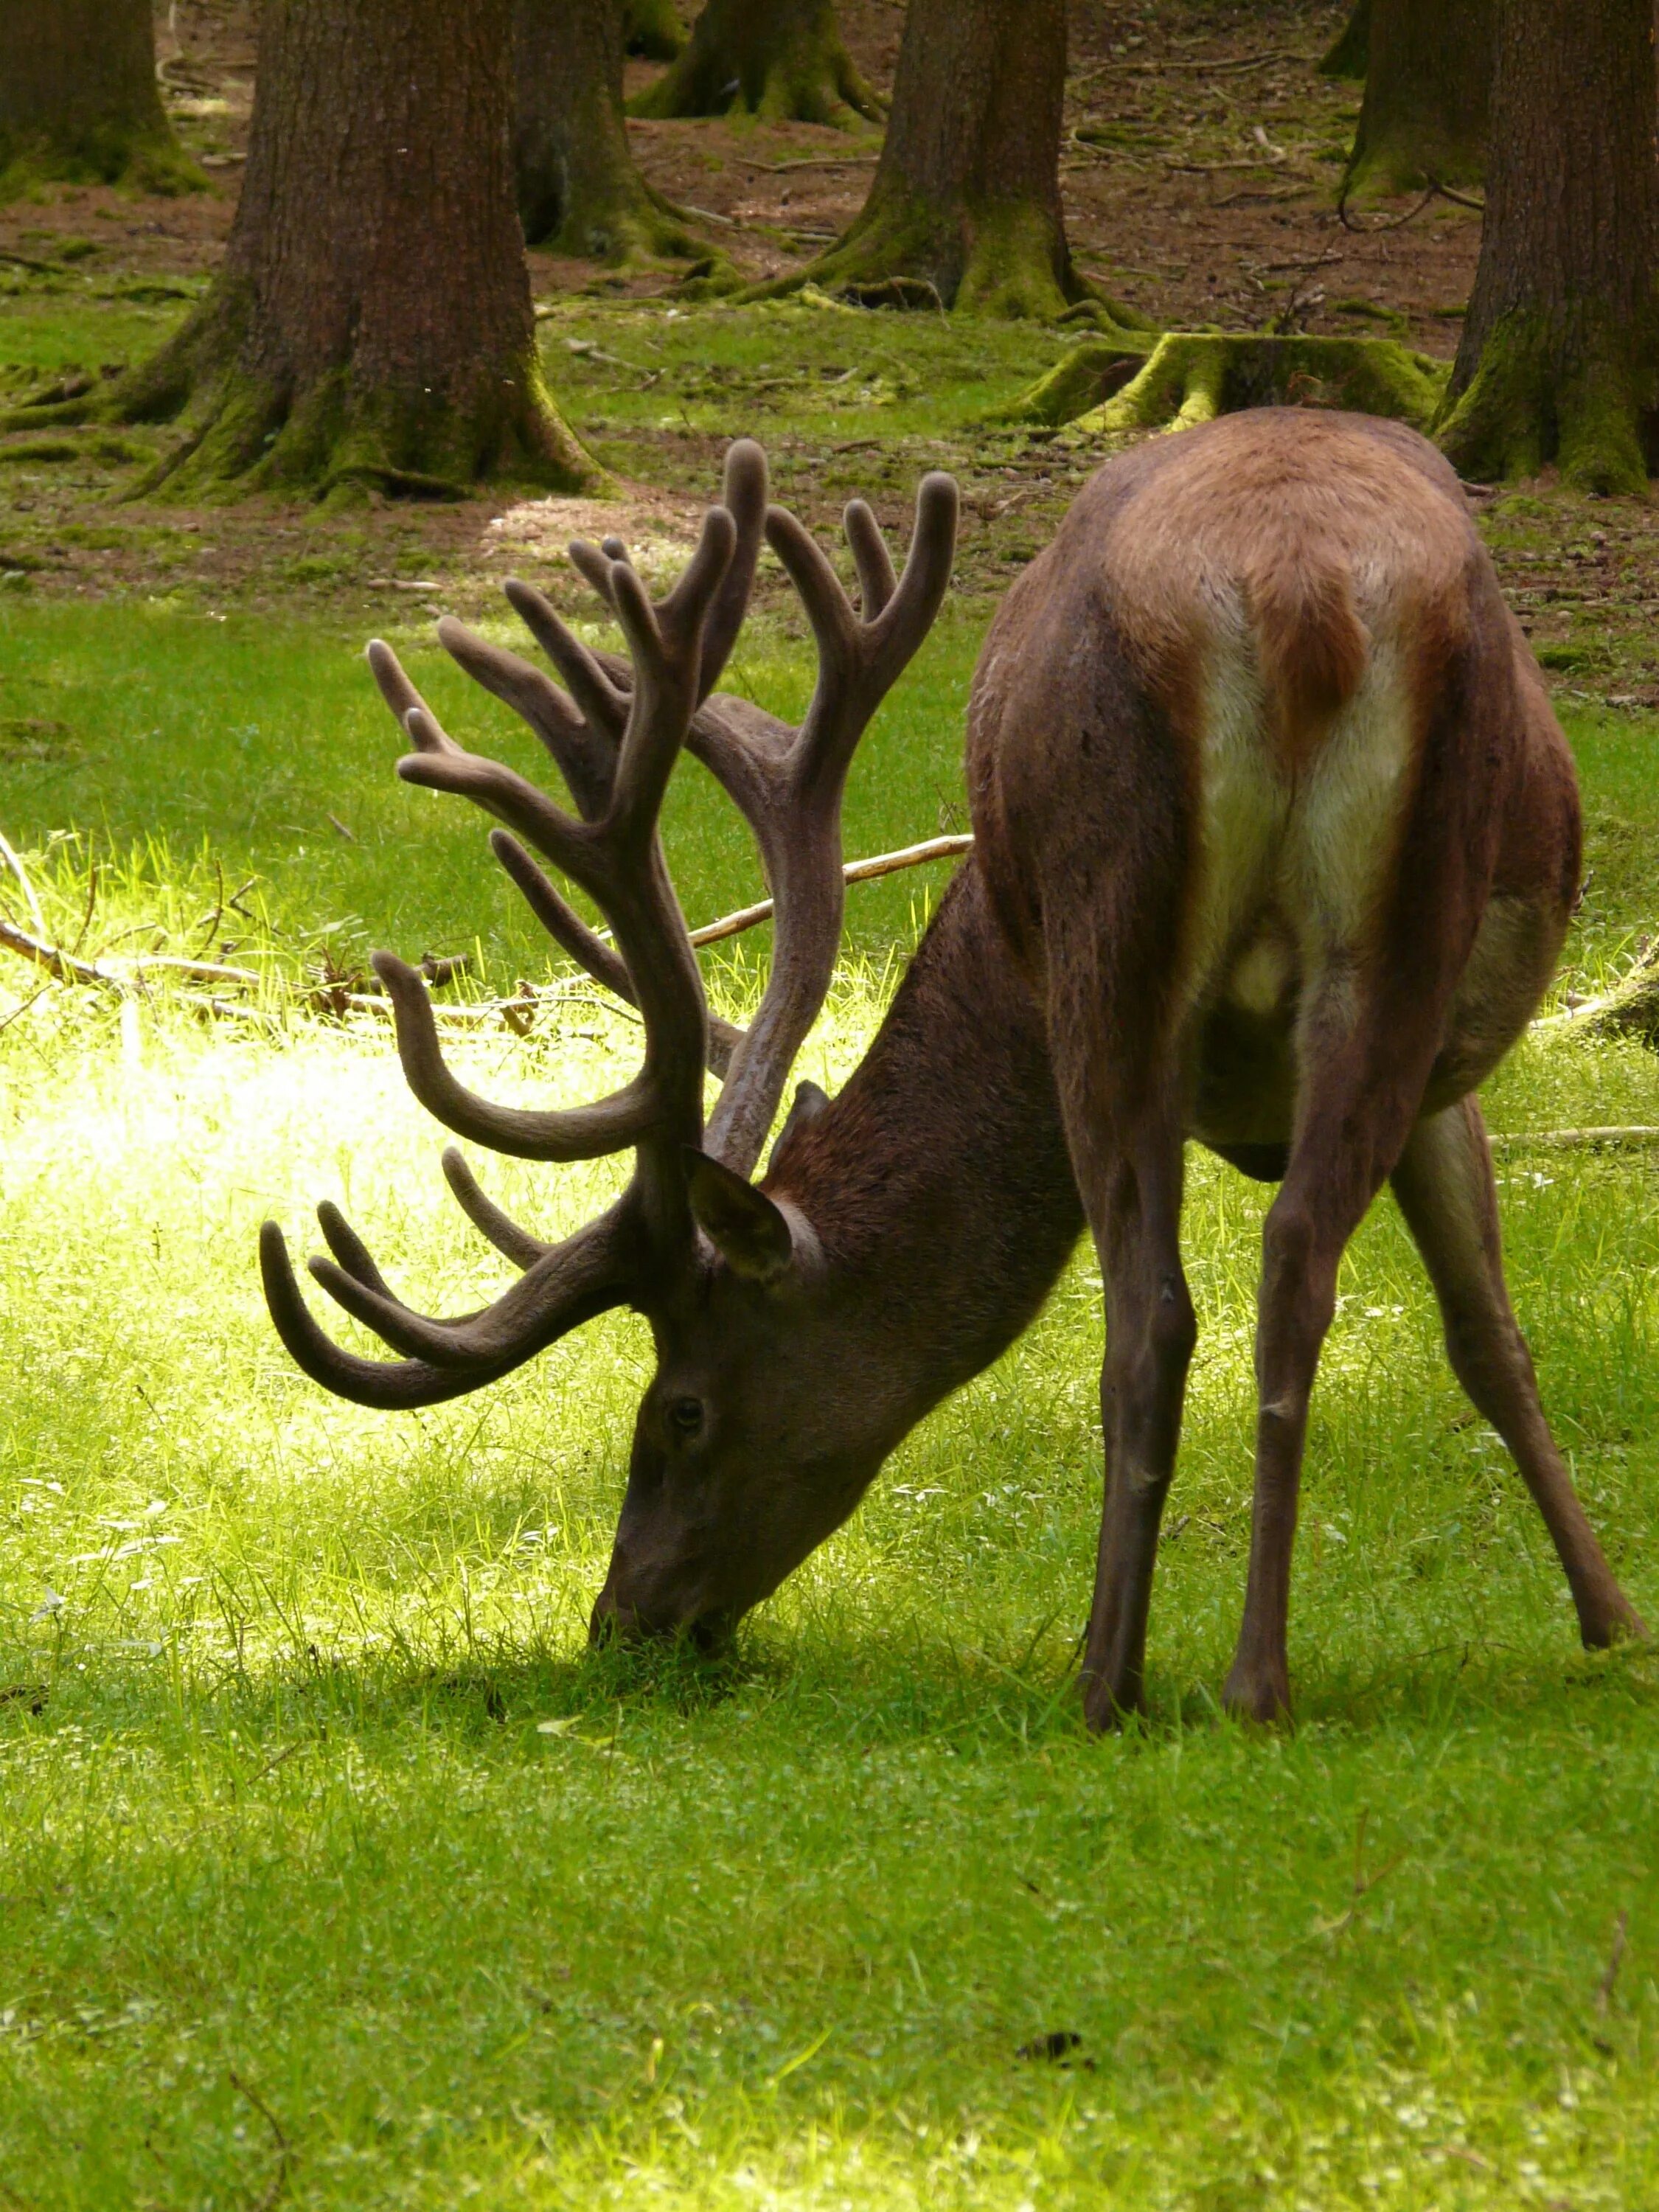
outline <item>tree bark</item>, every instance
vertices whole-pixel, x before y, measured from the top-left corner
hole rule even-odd
[[[1553,459],[1578,487],[1600,493],[1644,489],[1659,392],[1659,322],[1655,290],[1656,248],[1659,246],[1659,169],[1656,166],[1656,74],[1652,0],[1498,0],[1488,178],[1480,256],[1440,442],[1463,475],[1482,478],[1531,475]]]
[[[264,0],[256,100],[245,180],[222,272],[203,304],[159,355],[88,401],[27,412],[34,419],[184,420],[186,439],[143,488],[308,488],[326,495],[378,489],[395,495],[456,496],[479,480],[503,477],[565,489],[594,485],[600,474],[557,416],[543,382],[511,173],[511,0],[477,0],[466,9],[430,0]]]
[[[845,237],[797,278],[901,298],[908,286],[921,301],[1010,317],[1053,317],[1085,296],[1086,289],[1073,270],[1064,230],[1058,171],[1067,44],[1066,0],[909,0],[885,142],[866,204]]]
[[[634,114],[659,118],[746,111],[769,120],[848,121],[854,111],[872,119],[879,115],[879,104],[851,62],[841,37],[833,0],[707,0],[684,52],[660,79],[631,105]]]
[[[1360,81],[1366,77],[1372,0],[1357,0],[1341,32],[1324,54],[1318,65],[1319,74],[1344,80]]]
[[[1357,133],[1344,181],[1345,195],[1368,185],[1389,192],[1419,188],[1431,182],[1456,185],[1479,180],[1484,167],[1492,69],[1494,0],[1370,0],[1364,94]]]
[[[177,143],[159,97],[151,0],[0,0],[0,179],[11,190],[34,178],[110,183],[126,180],[150,191],[170,192],[199,187],[204,181]]]
[[[623,108],[623,22],[617,0],[514,0],[516,108],[514,152],[519,210],[526,239],[565,254],[618,265],[663,255],[711,261],[710,249],[696,239],[640,174],[629,146]]]
[[[672,60],[684,48],[685,38],[673,0],[623,0],[623,26],[626,51],[651,59]]]

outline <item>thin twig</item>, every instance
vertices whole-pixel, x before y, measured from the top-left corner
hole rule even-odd
[[[46,933],[45,920],[34,890],[21,857],[7,839],[3,832],[0,830],[0,856],[16,878],[21,887],[36,933],[43,939]]]
[[[972,848],[974,839],[970,834],[941,836],[906,848],[846,864],[842,872],[846,884],[868,880],[938,859],[957,855]],[[774,901],[768,899],[724,916],[689,933],[692,946],[701,946],[733,936],[769,920],[774,912]]]
[[[1489,1135],[1489,1142],[1494,1150],[1525,1149],[1571,1150],[1603,1146],[1638,1147],[1659,1143],[1659,1127],[1639,1125],[1617,1125],[1528,1132],[1495,1133]]]
[[[1607,1966],[1598,1984],[1595,1998],[1595,2009],[1604,2016],[1609,2010],[1626,1948],[1629,1916],[1627,1909],[1621,1909],[1616,1917],[1610,1954]]]
[[[285,2190],[289,2178],[290,2151],[285,2132],[269,2106],[257,2090],[233,2069],[228,2069],[228,2077],[232,2084],[264,2120],[270,2130],[278,2154],[277,2168],[270,2184],[258,2202],[256,2212],[271,2212]]]
[[[79,960],[48,942],[36,939],[0,917],[0,945],[45,969],[59,981],[94,985],[118,991],[122,988],[118,980],[94,964]]]

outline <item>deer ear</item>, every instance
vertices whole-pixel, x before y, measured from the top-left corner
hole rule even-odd
[[[789,1267],[794,1245],[787,1218],[772,1200],[743,1177],[699,1150],[688,1147],[685,1154],[691,1210],[697,1223],[735,1272],[759,1283],[775,1281]]]
[[[798,1085],[792,1106],[769,1156],[769,1168],[775,1168],[783,1152],[794,1134],[817,1120],[830,1103],[827,1093],[818,1085],[805,1079]]]

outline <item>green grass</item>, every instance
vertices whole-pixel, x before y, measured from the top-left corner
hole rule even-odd
[[[1646,1652],[1586,1659],[1547,1540],[1499,1448],[1449,1382],[1421,1274],[1386,1203],[1355,1242],[1316,1399],[1292,1629],[1299,1727],[1264,1739],[1218,1717],[1248,1542],[1251,1326],[1262,1192],[1196,1158],[1185,1237],[1202,1332],[1153,1620],[1151,1723],[1115,1742],[1085,1740],[1070,1686],[1097,1522],[1099,1285],[1085,1255],[1023,1343],[909,1440],[856,1519],[757,1616],[724,1671],[586,1652],[649,1344],[639,1322],[611,1316],[474,1401],[393,1419],[337,1404],[292,1371],[265,1320],[252,1261],[257,1223],[337,1196],[416,1303],[453,1311],[492,1293],[502,1273],[459,1220],[384,1031],[201,1025],[181,994],[138,1006],[53,990],[8,959],[0,999],[0,2205],[71,2208],[567,2206],[1146,2208],[1196,2212],[1644,2208],[1659,2200],[1659,1668]],[[86,508],[52,521],[55,539],[122,552],[143,529],[151,603],[0,599],[0,827],[23,854],[52,933],[91,951],[217,951],[289,979],[319,958],[479,949],[481,991],[549,972],[546,947],[487,858],[477,815],[396,782],[398,738],[338,617],[208,615],[191,537]],[[606,460],[647,477],[670,447],[687,482],[738,421],[780,444],[780,477],[890,496],[1053,356],[1053,335],[793,307],[694,319],[578,302],[543,325],[561,392]],[[1516,1151],[1502,1164],[1511,1280],[1559,1435],[1632,1597],[1659,1622],[1658,1159]],[[848,850],[867,853],[962,823],[961,717],[986,603],[962,596],[866,739],[848,796]],[[1592,709],[1574,717],[1595,873],[1565,971],[1582,988],[1616,975],[1654,921],[1659,721]],[[1650,1054],[1534,1042],[1489,1087],[1494,1127],[1659,1121]],[[856,1060],[940,876],[855,889],[843,979],[800,1069],[834,1087]],[[635,1047],[630,1028],[579,999],[532,1040],[480,1036],[456,1054],[479,1088],[539,1101],[607,1089]],[[59,371],[144,349],[167,319],[69,295],[0,308],[0,365]],[[691,765],[670,799],[667,842],[693,921],[756,896],[759,870],[732,811]],[[530,738],[411,629],[394,641],[456,733],[533,770]],[[594,1211],[618,1173],[489,1161],[483,1176],[512,1211],[556,1234]],[[792,616],[769,611],[748,632],[731,680],[780,712],[800,711],[811,676]],[[355,549],[284,530],[273,588],[326,588]],[[709,965],[722,1004],[753,994],[762,933]],[[1055,2061],[1018,2053],[1049,2033],[1083,2039]],[[436,574],[413,540],[374,562]]]
[[[1017,1351],[909,1440],[857,1519],[760,1613],[724,1674],[585,1653],[648,1343],[637,1322],[602,1322],[478,1401],[396,1419],[337,1405],[291,1372],[264,1318],[252,1260],[257,1221],[341,1194],[397,1280],[441,1309],[471,1304],[500,1278],[441,1191],[436,1133],[406,1095],[387,1042],[301,1023],[278,1042],[54,994],[0,1031],[0,1293],[9,1373],[0,1426],[0,2185],[34,2208],[284,2203],[312,2207],[666,2203],[718,2206],[1643,2206],[1659,2189],[1656,1671],[1645,1654],[1585,1659],[1546,1540],[1500,1450],[1449,1384],[1416,1263],[1386,1206],[1356,1242],[1318,1395],[1293,1630],[1301,1725],[1290,1740],[1255,1739],[1217,1716],[1247,1541],[1252,1291],[1262,1194],[1198,1161],[1186,1234],[1203,1332],[1153,1624],[1152,1724],[1117,1743],[1083,1739],[1068,1686],[1097,1516],[1098,1285],[1084,1259]],[[94,931],[157,915],[180,944],[218,876],[253,872],[278,947],[343,934],[415,950],[480,936],[497,980],[539,961],[462,811],[403,790],[386,773],[396,736],[348,647],[318,633],[126,608],[21,607],[0,631],[9,736],[0,813],[66,933],[94,848],[112,857]],[[1632,1595],[1656,1615],[1656,1169],[1645,1158],[1509,1156],[1503,1173],[1511,1275],[1559,1433]],[[972,626],[940,635],[860,764],[854,846],[931,830],[936,787],[951,793]],[[1499,1126],[1659,1117],[1646,1054],[1533,1046],[1492,1086]],[[592,1093],[629,1050],[629,1031],[585,1006],[545,1041],[480,1040],[460,1055],[482,1085],[526,1097]],[[864,944],[802,1067],[837,1083],[878,1016],[881,956],[911,934],[915,884],[855,893]],[[670,834],[696,915],[749,896],[754,865],[700,777],[687,776]],[[1578,731],[1594,817],[1652,835],[1651,723],[1602,718]],[[508,1206],[556,1231],[591,1212],[616,1172],[488,1164]],[[1616,957],[1643,915],[1637,867],[1609,866],[1590,963]],[[783,641],[744,665],[758,696],[799,707],[807,672]],[[516,744],[432,658],[419,671],[454,725]],[[1052,2031],[1083,2038],[1064,2062],[1016,2055]],[[1629,1936],[1609,1997],[1599,2001],[1621,1914]]]

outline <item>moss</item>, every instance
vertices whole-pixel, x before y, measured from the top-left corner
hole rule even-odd
[[[118,185],[155,196],[173,197],[208,189],[208,179],[169,133],[104,125],[81,135],[69,143],[56,143],[44,139],[0,148],[0,204],[22,197],[46,185]]]
[[[1352,337],[1280,337],[1242,334],[1170,333],[1157,341],[1137,374],[1103,403],[1090,399],[1086,369],[1065,362],[1023,397],[1026,420],[1064,422],[1060,407],[1067,398],[1080,402],[1075,419],[1080,433],[1112,434],[1188,426],[1225,412],[1265,404],[1300,404],[1370,413],[1428,427],[1439,402],[1445,367],[1391,340]],[[1124,333],[1120,349],[1132,347],[1134,333]]]
[[[810,286],[828,293],[839,292],[864,304],[955,309],[998,319],[1052,321],[1082,314],[1112,333],[1135,327],[1142,320],[1073,268],[1061,232],[1039,204],[1025,200],[931,202],[892,187],[873,194],[844,238],[802,270],[749,290],[746,300],[780,298]]]
[[[1118,392],[1139,373],[1157,340],[1151,334],[1125,331],[1112,337],[1090,338],[1073,347],[1050,369],[990,418],[1059,428],[1086,414]]]
[[[1551,460],[1558,463],[1564,478],[1577,489],[1598,495],[1644,492],[1649,479],[1642,435],[1646,397],[1626,362],[1631,348],[1617,336],[1583,346],[1577,363],[1563,371],[1560,351],[1543,319],[1516,313],[1499,319],[1485,342],[1474,374],[1463,392],[1449,402],[1437,427],[1438,443],[1462,475],[1479,482],[1534,477]]]
[[[672,61],[683,51],[686,39],[673,0],[623,0],[623,26],[626,52],[651,59]]]
[[[719,27],[700,21],[690,43],[659,80],[629,103],[629,113],[642,118],[660,119],[748,112],[762,120],[850,125],[859,118],[879,120],[882,104],[853,64],[830,20],[830,28],[809,29],[781,40],[744,38],[738,26],[730,44],[721,36]]]
[[[182,434],[129,489],[129,496],[236,497],[264,490],[301,491],[337,504],[374,493],[405,499],[459,499],[484,482],[523,483],[560,492],[601,490],[608,480],[557,414],[533,349],[515,377],[481,376],[472,390],[360,388],[348,368],[321,377],[295,398],[255,380],[237,366],[250,309],[246,293],[222,283],[161,351],[139,368],[75,399],[0,416],[0,430],[174,422]]]

